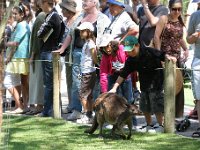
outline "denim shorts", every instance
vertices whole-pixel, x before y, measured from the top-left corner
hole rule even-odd
[[[153,90],[149,90],[147,91],[142,91],[141,94],[141,98],[139,103],[140,105],[140,109],[142,112],[153,113],[153,114],[156,113],[164,112],[164,91],[157,91]]]

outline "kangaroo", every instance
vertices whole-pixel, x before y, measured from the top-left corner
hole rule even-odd
[[[136,105],[132,104],[128,104],[126,99],[114,93],[103,93],[97,98],[94,104],[95,115],[94,118],[93,123],[90,129],[86,130],[85,133],[93,134],[99,125],[100,130],[99,133],[99,137],[103,138],[102,133],[103,124],[106,122],[112,125],[113,125],[113,127],[111,133],[112,137],[115,133],[116,128],[120,132],[123,139],[130,139],[132,134],[132,117],[133,115],[139,113],[138,108]],[[129,133],[127,137],[126,136],[123,130],[123,126],[126,125],[128,125]]]

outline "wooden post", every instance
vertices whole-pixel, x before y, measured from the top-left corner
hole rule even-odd
[[[0,54],[0,131],[1,133],[1,128],[3,120],[3,107],[2,109],[3,101],[3,88],[2,90],[3,84],[3,78],[4,66],[3,68],[4,65],[3,60],[3,56],[1,52]]]
[[[53,114],[54,118],[61,118],[61,112],[60,97],[60,64],[59,59],[60,61],[60,57],[59,53],[52,53],[53,59],[53,63],[52,61],[53,65]]]
[[[165,71],[164,75],[165,75],[164,87],[164,91],[165,95],[164,98],[164,129],[165,133],[174,133],[175,129],[175,100],[176,84],[175,85],[176,79],[176,64],[171,61],[167,60],[165,62]]]

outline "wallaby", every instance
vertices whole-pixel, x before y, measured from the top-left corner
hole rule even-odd
[[[99,125],[100,130],[99,132],[99,136],[102,137],[102,128],[104,123],[106,122],[113,125],[113,127],[111,133],[113,135],[115,134],[115,130],[118,129],[123,139],[130,139],[132,134],[132,117],[133,115],[138,113],[139,111],[137,106],[133,104],[128,104],[126,99],[114,93],[103,93],[97,98],[94,104],[95,115],[94,118],[93,123],[90,129],[86,130],[85,133],[93,134]],[[129,133],[127,137],[126,136],[123,130],[123,126],[126,125],[128,125]]]

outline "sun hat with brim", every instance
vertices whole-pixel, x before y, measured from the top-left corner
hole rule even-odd
[[[117,5],[121,7],[125,8],[124,1],[125,0],[107,0],[108,5],[109,3],[112,4]]]
[[[94,25],[93,27],[92,23],[88,22],[83,22],[79,27],[78,25],[77,29],[82,30],[86,30],[87,29],[91,31],[94,31]]]
[[[105,47],[113,40],[114,40],[113,36],[109,34],[105,34],[101,36],[100,41],[98,47]]]
[[[76,13],[76,9],[77,5],[75,1],[73,0],[64,0],[59,4],[61,8],[64,8],[74,13]]]
[[[138,39],[136,37],[132,36],[127,36],[122,42],[122,43],[124,46],[124,51],[132,51],[135,46],[135,44],[138,44]]]
[[[192,3],[200,3],[200,0],[193,0]]]

